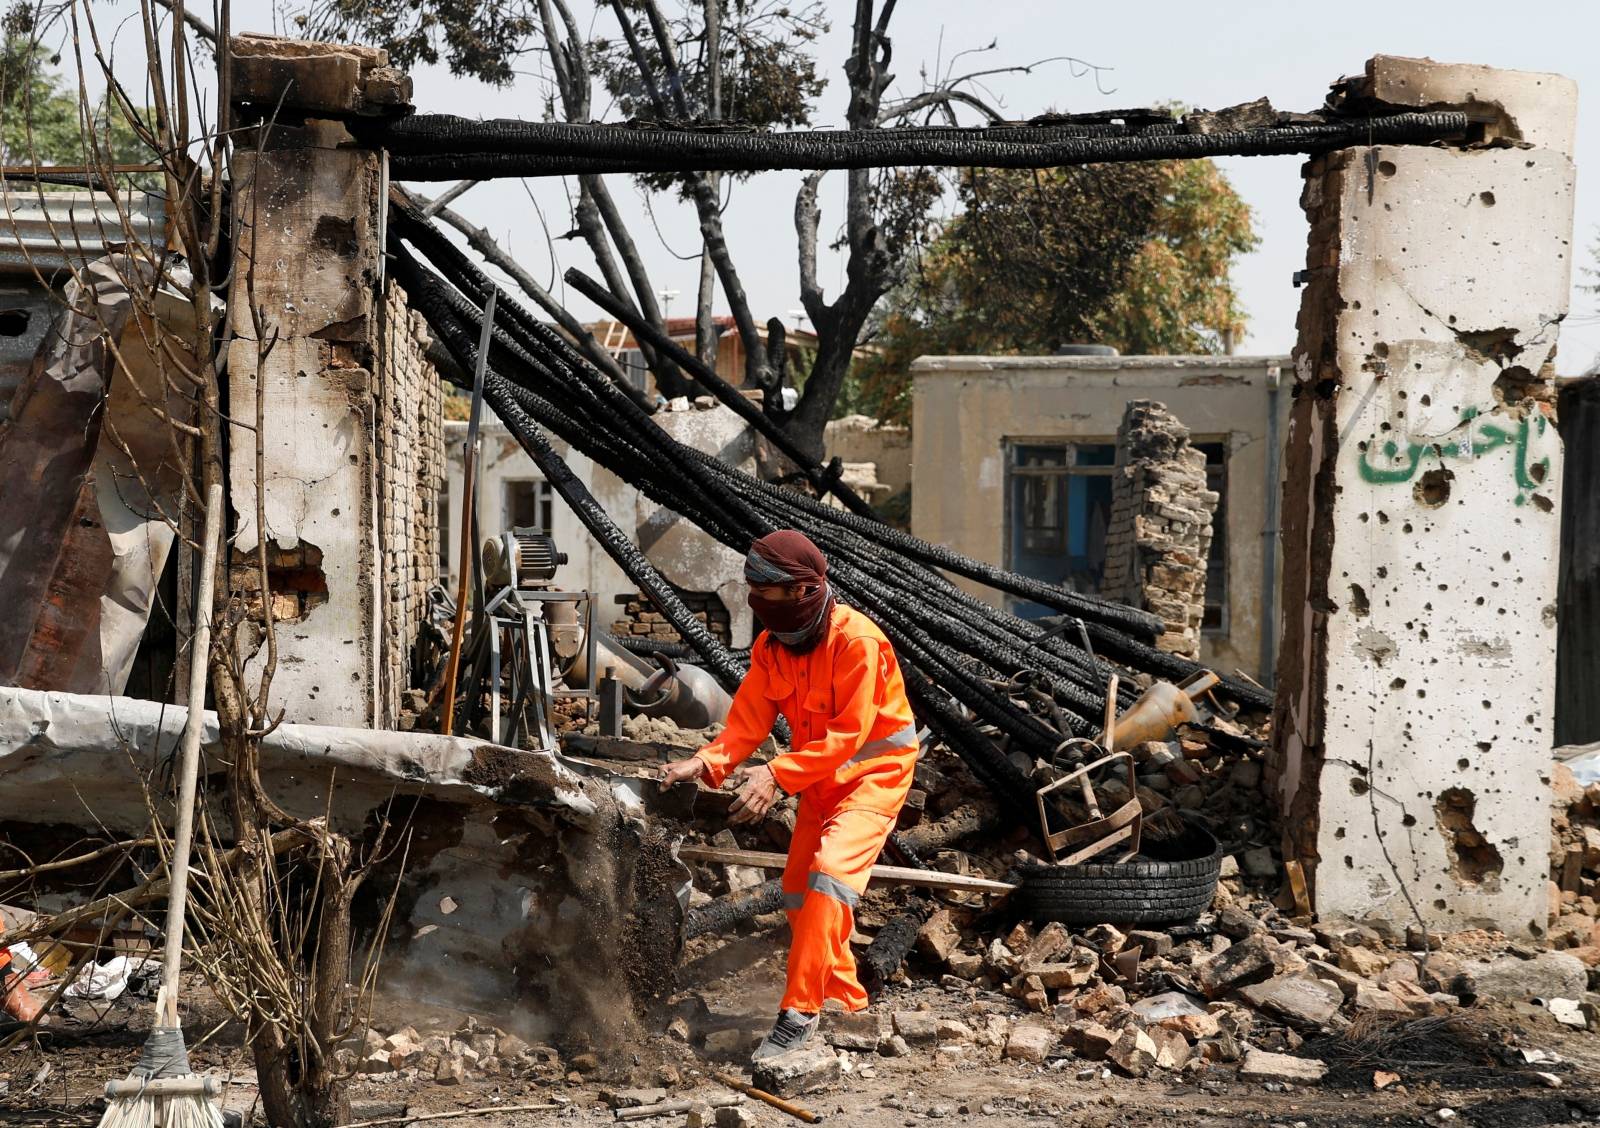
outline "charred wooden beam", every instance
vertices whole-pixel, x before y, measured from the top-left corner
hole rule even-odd
[[[1354,145],[1429,143],[1466,134],[1469,119],[1461,112],[1439,112],[1328,120],[1296,120],[1268,127],[1189,133],[1167,122],[1135,129],[1124,125],[1011,126],[781,132],[494,120],[478,121],[447,115],[419,115],[405,119],[352,123],[363,143],[391,151],[391,175],[397,180],[453,180],[501,177],[676,171],[818,170],[910,166],[1040,168],[1112,162],[1317,153]]]

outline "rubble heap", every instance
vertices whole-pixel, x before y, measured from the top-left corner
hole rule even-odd
[[[1551,843],[1549,943],[1559,949],[1566,949],[1590,968],[1600,967],[1600,876],[1600,783],[1580,784],[1567,764],[1556,762],[1552,769],[1552,838]]]

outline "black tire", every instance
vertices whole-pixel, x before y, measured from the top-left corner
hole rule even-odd
[[[1216,891],[1222,856],[1217,840],[1204,827],[1191,823],[1186,834],[1170,842],[1149,845],[1135,861],[1124,863],[1092,863],[1068,866],[1030,865],[1019,867],[1020,887],[1018,894],[1024,915],[1036,922],[1055,921],[1071,925],[1113,924],[1150,925],[1173,925],[1191,922],[1210,907]]]

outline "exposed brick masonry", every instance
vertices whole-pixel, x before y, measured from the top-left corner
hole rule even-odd
[[[1128,404],[1117,436],[1117,453],[1102,594],[1161,615],[1166,629],[1156,642],[1161,650],[1198,659],[1205,598],[1206,565],[1218,495],[1207,489],[1205,455],[1190,445],[1188,429],[1161,403],[1139,399]]]

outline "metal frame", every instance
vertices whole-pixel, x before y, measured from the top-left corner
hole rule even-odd
[[[487,679],[490,701],[487,722],[491,741],[498,744],[514,744],[525,730],[537,732],[541,747],[554,751],[558,746],[554,727],[553,700],[563,698],[577,698],[598,703],[593,593],[585,591],[529,590],[506,586],[484,607],[488,648],[479,655],[474,672]],[[587,654],[587,673],[584,683],[578,688],[554,689],[555,677],[549,635],[549,622],[541,605],[548,603],[583,604],[582,620]],[[502,724],[500,705],[503,692],[514,708]],[[502,634],[512,643],[509,655],[502,651]],[[535,715],[530,719],[526,714],[530,707]]]
[[[1071,865],[1101,853],[1124,841],[1129,842],[1126,851],[1117,861],[1126,861],[1139,852],[1142,832],[1142,806],[1138,797],[1135,763],[1132,756],[1125,752],[1112,752],[1073,771],[1036,792],[1042,835],[1053,864]],[[1088,779],[1089,772],[1115,761],[1125,762],[1130,799],[1109,815],[1102,815]],[[1045,796],[1075,781],[1080,786],[1083,800],[1091,815],[1090,821],[1053,833],[1049,829]],[[1086,842],[1087,846],[1074,850],[1063,859],[1060,853]]]

